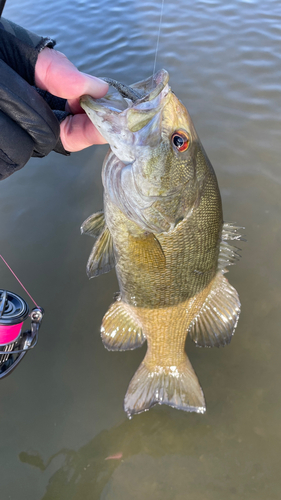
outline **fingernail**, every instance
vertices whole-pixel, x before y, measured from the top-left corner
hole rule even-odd
[[[98,87],[99,85],[99,87],[104,89],[108,89],[109,86],[108,85],[105,81],[97,77],[90,75],[88,75],[95,82]]]

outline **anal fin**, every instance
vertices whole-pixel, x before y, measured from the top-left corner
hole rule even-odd
[[[232,287],[224,276],[222,271],[218,271],[211,284],[210,290],[199,312],[193,321],[189,329],[189,334],[198,347],[219,347],[230,343],[233,334],[237,325],[240,312],[240,303],[237,291]]]
[[[120,351],[134,349],[141,346],[146,339],[141,328],[130,314],[129,307],[119,299],[111,305],[104,317],[102,322],[101,335],[103,343],[108,350],[118,350]]]
[[[124,402],[124,409],[130,419],[134,415],[148,410],[153,406],[157,404],[165,404],[177,409],[191,412],[204,413],[206,409],[204,396],[196,375],[186,355],[184,362],[178,366],[162,367],[158,366],[151,368],[143,361],[132,379],[129,385]]]

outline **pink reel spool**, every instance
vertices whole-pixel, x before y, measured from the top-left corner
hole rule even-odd
[[[15,341],[18,337],[20,335],[23,322],[13,325],[0,325],[0,346],[3,346],[7,344],[15,342]]]
[[[22,350],[24,346],[23,341],[22,327],[25,320],[29,314],[29,308],[27,303],[19,296],[12,292],[4,290],[0,290],[0,378],[11,372],[12,366],[16,366],[25,354]]]

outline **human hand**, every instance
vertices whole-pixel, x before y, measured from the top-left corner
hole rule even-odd
[[[93,76],[81,72],[69,61],[65,55],[55,50],[46,47],[39,53],[35,68],[35,82],[36,86],[51,93],[56,96],[67,99],[66,111],[73,113],[60,123],[60,135],[61,141],[65,149],[70,152],[78,151],[94,144],[102,144],[107,142],[104,139],[89,119],[79,104],[79,99],[81,95],[88,94],[95,98],[102,98],[107,92],[108,88],[108,84],[101,80]]]

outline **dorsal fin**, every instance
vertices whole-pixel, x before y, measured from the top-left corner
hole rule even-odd
[[[223,225],[218,263],[218,270],[222,270],[223,273],[227,272],[225,268],[227,266],[235,264],[241,257],[240,253],[241,249],[235,246],[229,244],[227,240],[236,240],[245,241],[241,233],[244,228],[243,227],[235,226],[234,224],[225,222]]]
[[[245,229],[244,227],[236,226],[235,224],[227,222],[223,222],[222,235],[222,240],[237,240],[246,241],[240,231]]]
[[[192,339],[199,347],[219,347],[230,343],[231,339],[236,327],[238,321],[240,310],[240,303],[237,291],[232,287],[224,276],[222,271],[218,271],[214,279],[212,280],[209,292],[198,314],[190,325],[189,332]]]

